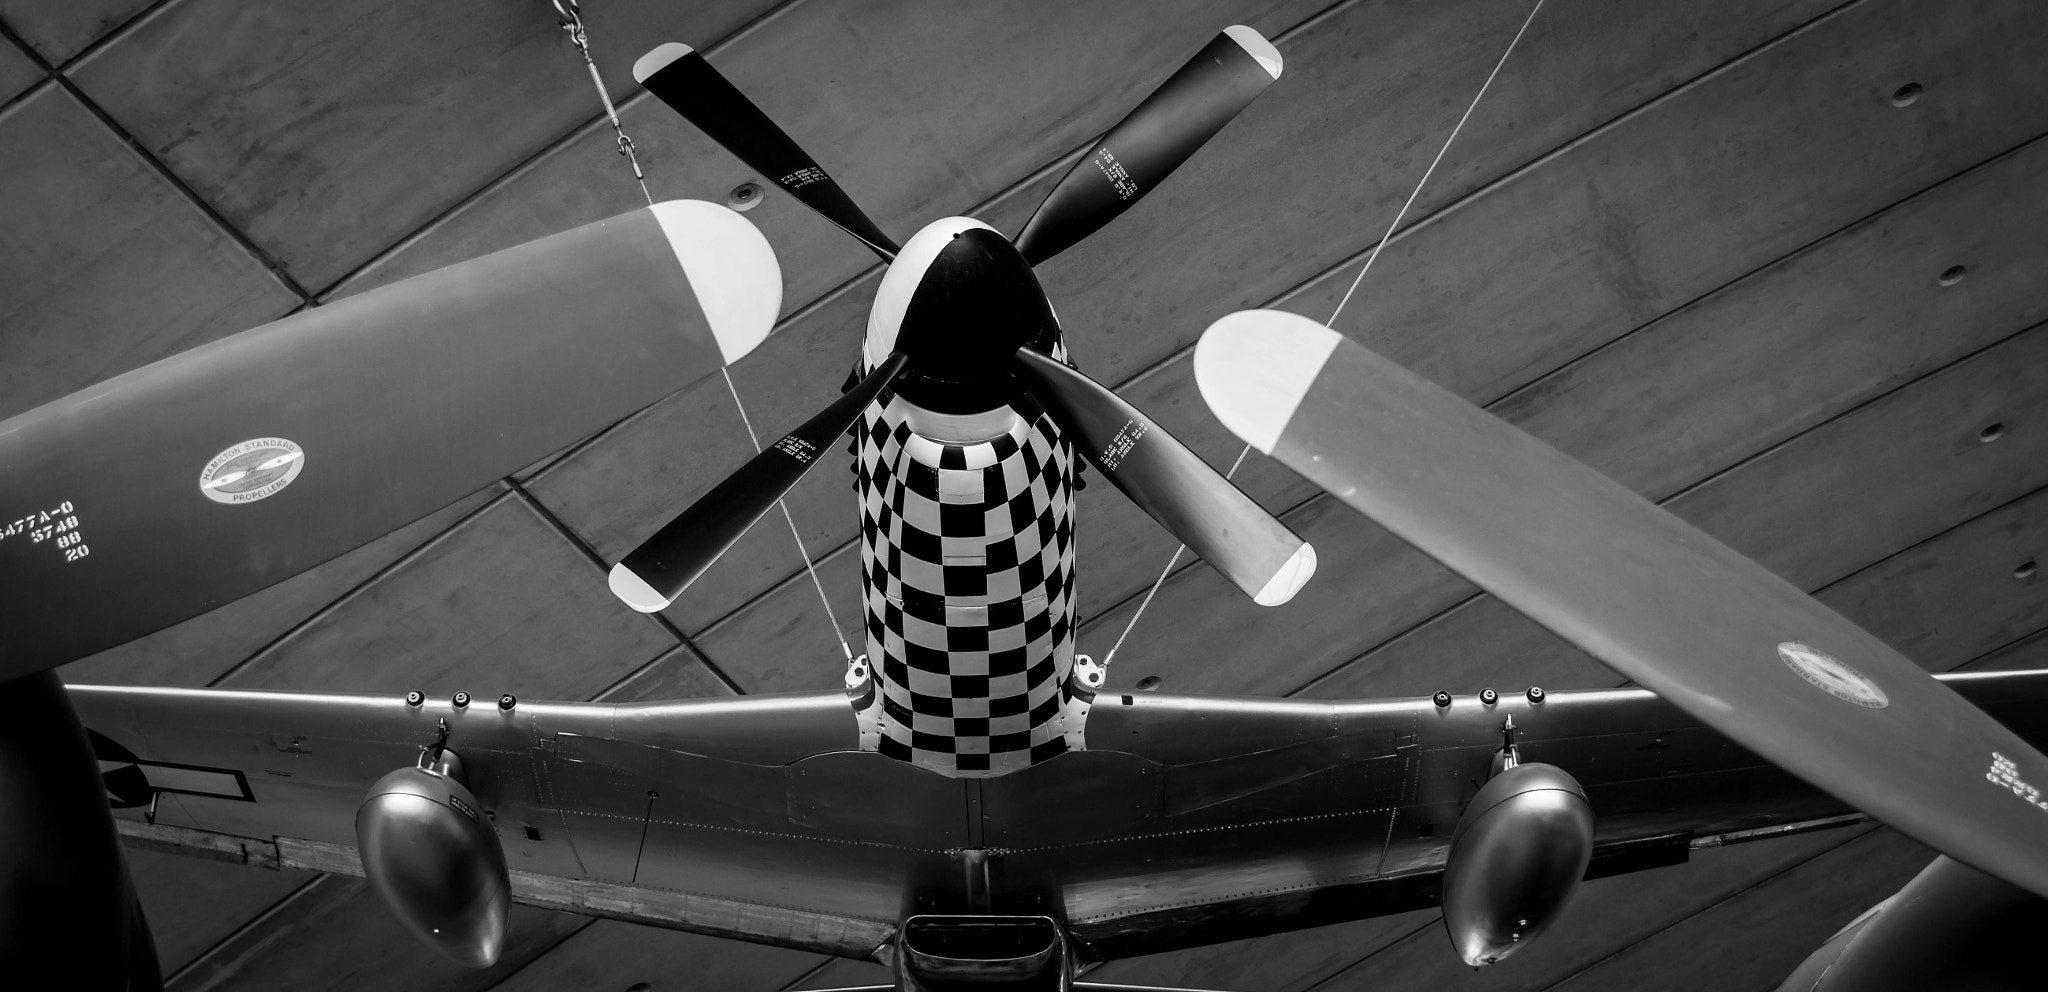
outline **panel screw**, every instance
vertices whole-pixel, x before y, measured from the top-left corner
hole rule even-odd
[[[1923,89],[1921,85],[1916,82],[1909,82],[1898,87],[1891,95],[1891,103],[1897,107],[1905,107],[1915,102],[1921,94]]]
[[[405,697],[406,704],[413,707],[423,706],[426,696],[421,690],[412,690],[407,693]]]
[[[1491,688],[1483,688],[1479,694],[1479,698],[1482,703],[1490,706],[1498,702],[1499,695],[1497,691]]]
[[[452,698],[452,702],[455,707],[459,709],[467,707],[471,700],[470,694],[466,691],[457,691]]]
[[[1452,702],[1452,696],[1448,691],[1442,690],[1438,690],[1432,696],[1432,701],[1437,708],[1449,708]]]
[[[759,204],[763,198],[763,189],[758,183],[746,182],[735,187],[729,192],[726,202],[731,209],[743,212],[751,209]]]
[[[512,710],[517,704],[517,700],[515,696],[509,693],[501,695],[498,701],[498,706],[501,710],[508,711]]]
[[[1546,695],[1545,691],[1541,688],[1536,686],[1530,686],[1526,691],[1526,697],[1532,704],[1536,703],[1540,703],[1545,699]]]

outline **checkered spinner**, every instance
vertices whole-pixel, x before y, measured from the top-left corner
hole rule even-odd
[[[867,653],[881,689],[862,716],[864,746],[946,774],[974,777],[1012,772],[1079,746],[1085,705],[1069,697],[1067,677],[1073,663],[1074,453],[1047,417],[1016,418],[1008,433],[968,445],[935,441],[911,431],[902,399],[892,397],[886,405],[870,405],[858,428],[855,472],[861,503]]]

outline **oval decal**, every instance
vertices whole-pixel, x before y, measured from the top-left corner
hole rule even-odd
[[[1823,652],[1796,641],[1789,641],[1778,644],[1778,654],[1786,665],[1812,685],[1842,700],[1872,709],[1885,708],[1890,701],[1882,689],[1858,671]]]
[[[282,490],[298,477],[305,463],[305,454],[298,444],[286,439],[269,437],[248,440],[227,448],[209,461],[199,477],[199,489],[208,499],[225,504],[241,504],[261,500]]]

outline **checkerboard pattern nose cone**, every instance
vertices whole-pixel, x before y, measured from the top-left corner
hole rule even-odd
[[[1074,453],[1048,418],[1018,419],[1009,433],[966,445],[934,441],[910,431],[899,397],[871,407],[858,428],[856,472],[861,501],[867,652],[881,683],[878,751],[947,774],[977,778],[1018,770],[1078,746],[1085,703],[1067,695],[1067,676],[1073,664]]]

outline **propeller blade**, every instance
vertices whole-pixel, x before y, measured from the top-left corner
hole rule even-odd
[[[1108,224],[1164,179],[1281,75],[1282,59],[1277,49],[1254,29],[1234,24],[1216,37],[1113,128],[1059,182],[1014,241],[1033,266],[1052,257]]]
[[[780,308],[781,277],[766,239],[743,217],[717,204],[666,202],[342,299],[165,359],[0,423],[0,599],[8,619],[0,656],[0,681],[56,665],[165,627],[273,584],[416,520],[610,424],[745,354],[766,336]]]
[[[1081,451],[1118,489],[1260,605],[1276,606],[1287,602],[1312,577],[1316,564],[1315,550],[1175,438],[1112,391],[1066,365],[1026,347],[1017,351],[1017,368],[1031,392]]]
[[[646,53],[634,64],[634,78],[655,96],[756,171],[867,246],[885,261],[893,260],[899,247],[860,210],[834,179],[764,113],[691,47],[670,41]]]
[[[884,391],[909,362],[906,354],[894,354],[842,396],[778,442],[766,448],[637,547],[610,570],[609,584],[614,594],[635,610],[652,613],[664,609],[705,571],[806,474],[821,453],[855,424],[861,412]]]
[[[1940,851],[2048,897],[2048,800],[2048,758],[1900,654],[1757,564],[1618,484],[1443,389],[1302,316],[1249,310],[1225,317],[1207,330],[1195,352],[1196,380],[1213,411],[1232,430],[1388,530],[1679,708],[1816,786]]]

